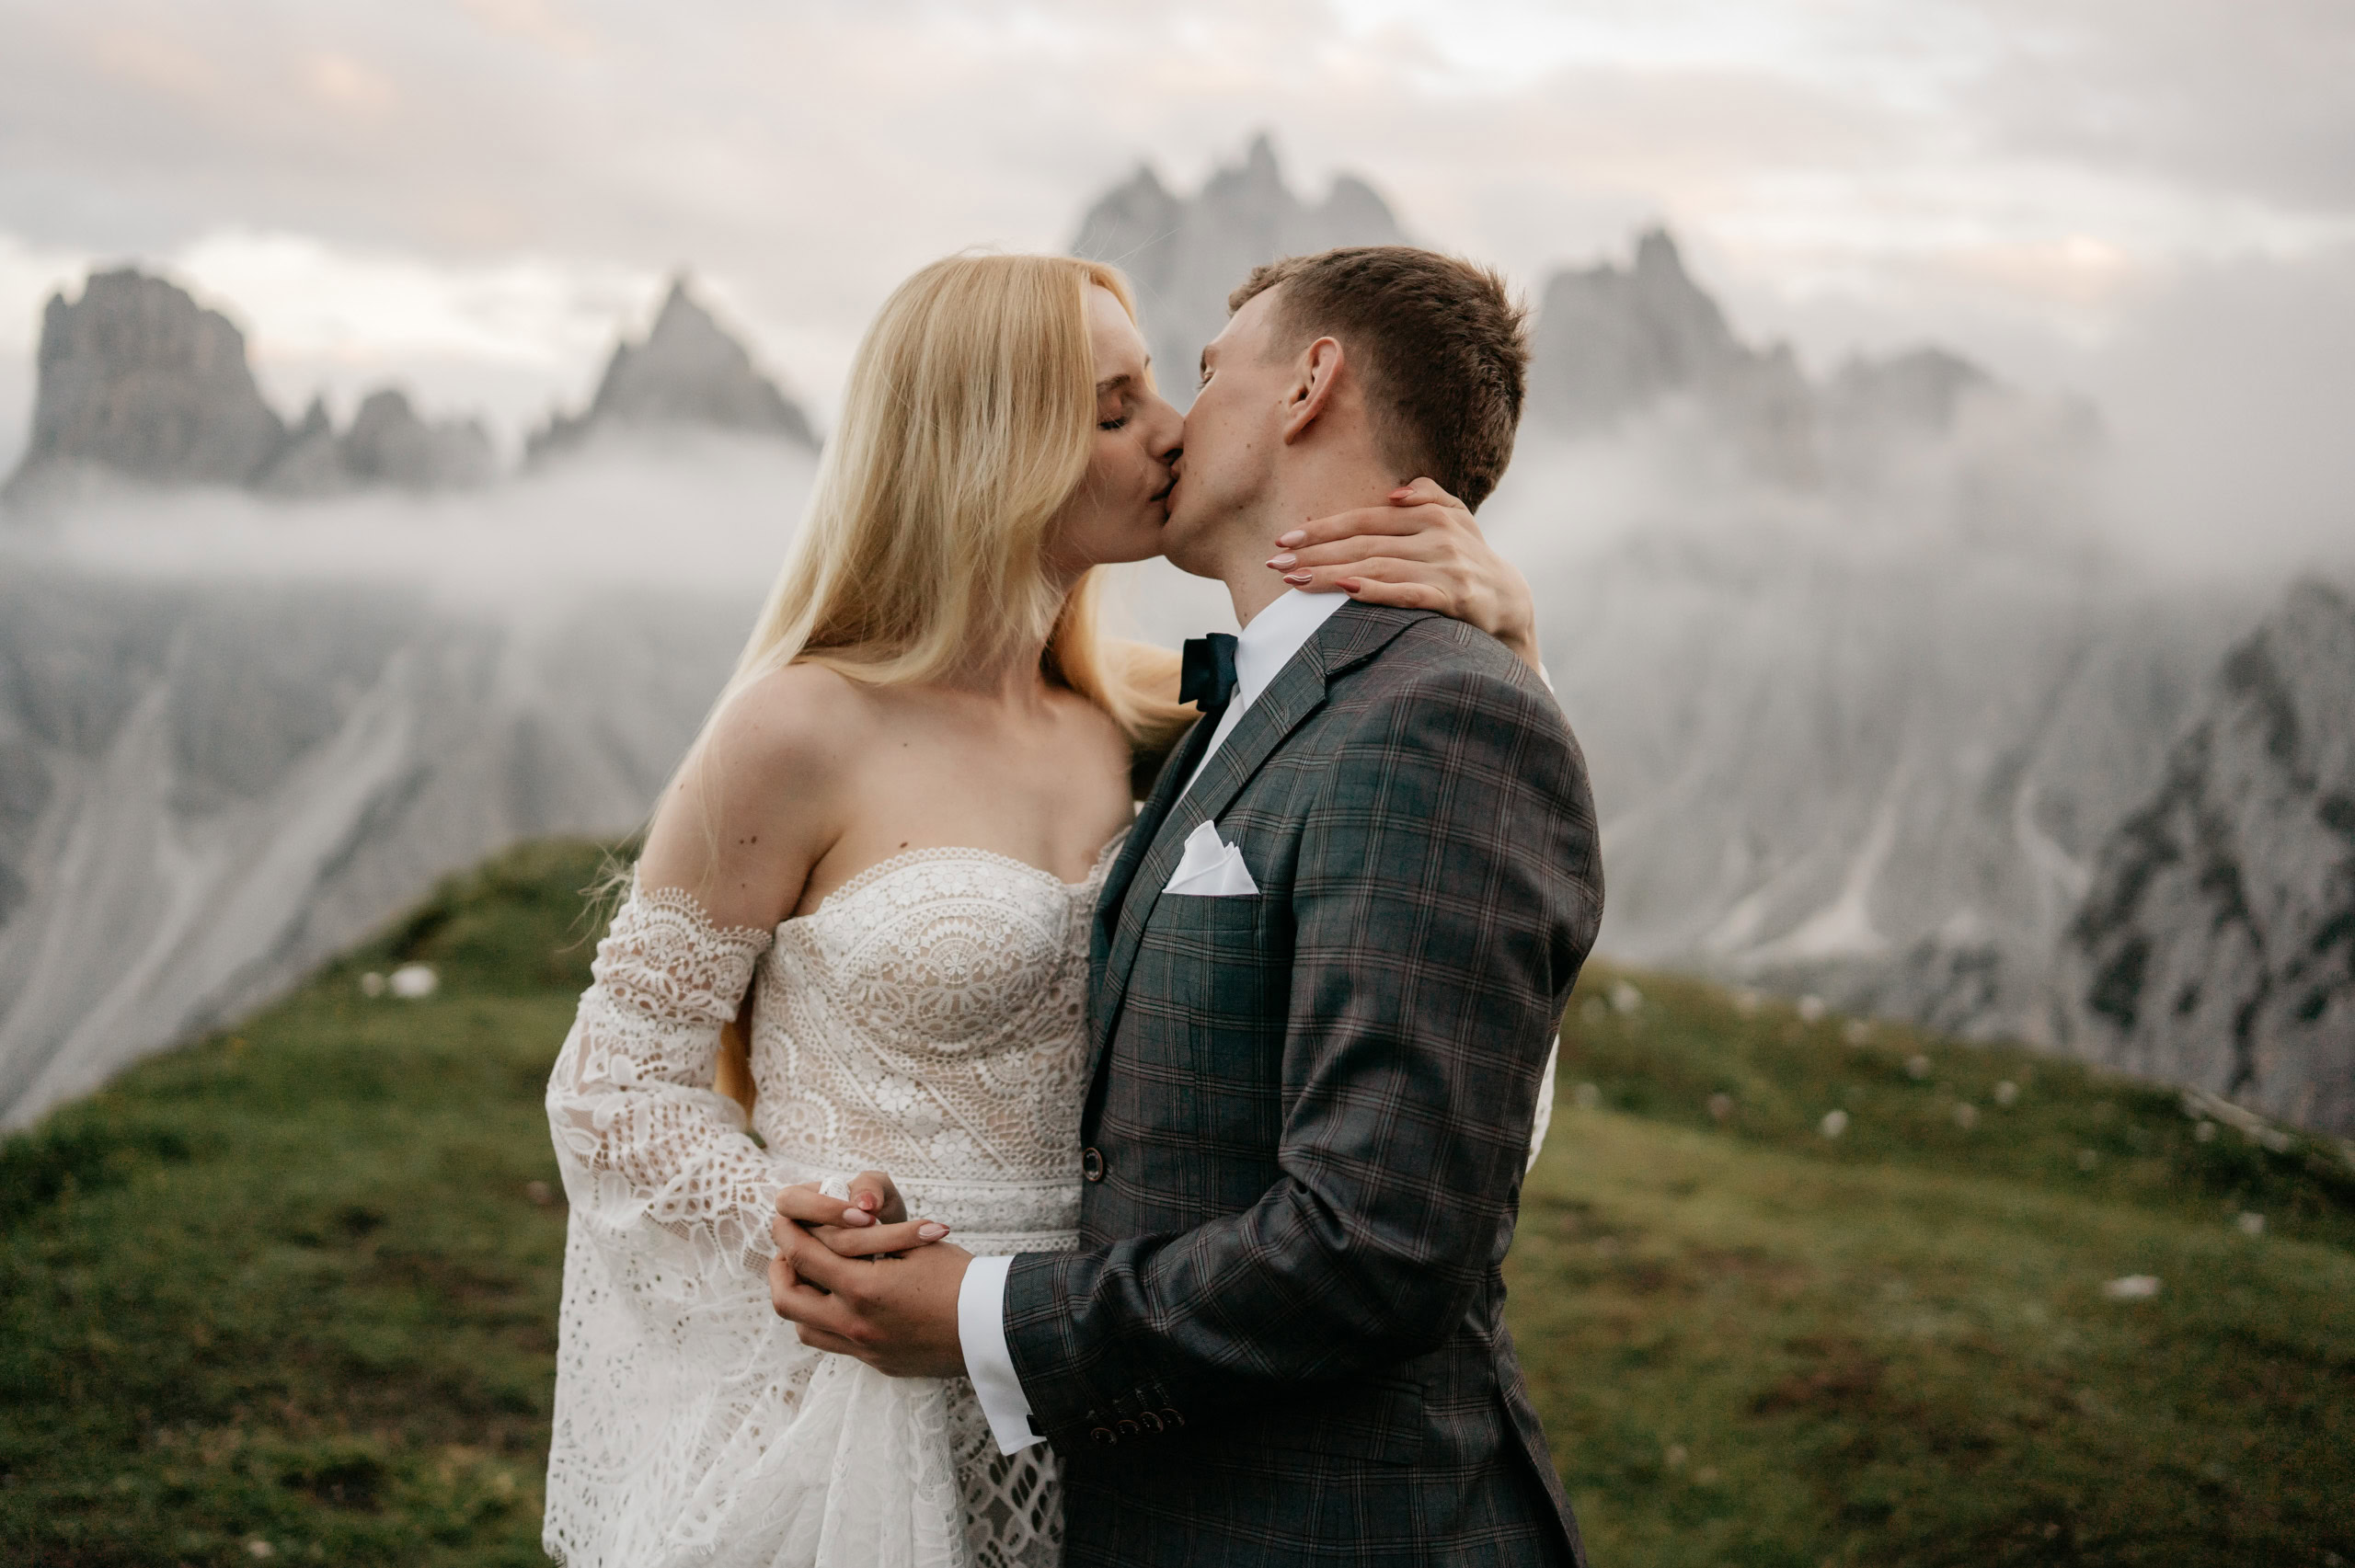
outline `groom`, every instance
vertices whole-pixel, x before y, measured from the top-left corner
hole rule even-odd
[[[1092,1073],[1081,1126],[1082,1238],[1077,1252],[976,1260],[944,1243],[883,1265],[837,1258],[812,1236],[780,1221],[775,1305],[816,1343],[899,1375],[970,1375],[1003,1448],[1048,1439],[1065,1458],[1067,1561],[1077,1564],[1583,1563],[1579,1537],[1504,1324],[1501,1278],[1547,1045],[1598,925],[1603,894],[1593,812],[1581,754],[1550,694],[1499,645],[1453,619],[1286,590],[1266,569],[1263,541],[1303,520],[1370,505],[1419,473],[1476,507],[1506,467],[1522,406],[1526,350],[1522,317],[1494,274],[1429,251],[1375,246],[1264,266],[1233,296],[1227,327],[1206,350],[1165,538],[1171,561],[1228,584],[1243,635],[1189,646],[1189,692],[1204,711],[1144,806],[1104,889],[1090,956]]]

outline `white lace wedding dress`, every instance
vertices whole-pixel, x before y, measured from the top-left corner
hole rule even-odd
[[[980,1254],[1071,1248],[1075,1241],[1088,928],[1110,847],[1079,885],[986,851],[928,849],[884,861],[774,932],[717,928],[684,892],[635,890],[599,947],[590,988],[552,1074],[546,1102],[570,1208],[545,1532],[546,1550],[575,1568],[787,1564],[845,1568],[1050,1568],[1061,1558],[1058,1478],[1046,1445],[1001,1457],[965,1380],[890,1379],[852,1359],[809,1350],[771,1310],[766,1282],[774,1196],[784,1185],[889,1170],[914,1214],[950,1223],[953,1241]],[[751,984],[755,1142],[736,1103],[714,1091],[717,1046]]]

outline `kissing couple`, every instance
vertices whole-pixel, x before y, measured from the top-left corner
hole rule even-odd
[[[1287,1563],[1582,1564],[1579,1537],[1505,1326],[1500,1271],[1550,1088],[1550,1042],[1600,921],[1603,879],[1584,760],[1538,671],[1527,588],[1471,521],[1509,462],[1524,395],[1525,320],[1494,272],[1419,248],[1342,249],[1259,268],[1235,292],[1187,416],[1158,395],[1125,279],[1073,258],[969,254],[928,266],[897,289],[863,340],[800,532],[729,685],[662,798],[547,1088],[546,1109],[570,1207],[544,1544],[574,1568],[695,1564],[892,1568]],[[1180,660],[1099,630],[1100,567],[1157,555],[1228,587],[1242,635],[1198,639]]]

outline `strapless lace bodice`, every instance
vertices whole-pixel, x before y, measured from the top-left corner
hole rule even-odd
[[[999,1252],[1016,1235],[1032,1251],[1040,1233],[1075,1234],[1088,928],[1107,856],[1076,886],[1021,862],[975,850],[914,851],[877,865],[833,893],[810,915],[784,921],[758,972],[752,1035],[756,1127],[772,1151],[819,1168],[890,1171],[915,1212],[949,1223],[960,1242],[979,1252]]]
[[[775,1195],[785,1185],[889,1170],[916,1214],[948,1222],[954,1241],[978,1253],[1053,1250],[1074,1244],[1088,930],[1112,845],[1080,884],[977,849],[913,851],[875,866],[774,932],[719,928],[683,892],[635,890],[599,947],[591,987],[552,1074],[546,1102],[570,1212],[545,1545],[571,1564],[881,1564],[1045,1568],[1059,1557],[1060,1505],[1051,1453],[1041,1445],[1000,1457],[965,1381],[889,1380],[853,1361],[808,1350],[770,1309],[765,1279]],[[714,1088],[718,1044],[751,986],[753,1123]]]

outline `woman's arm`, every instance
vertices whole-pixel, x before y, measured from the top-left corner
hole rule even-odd
[[[716,1088],[716,1059],[724,1027],[736,1017],[777,921],[798,903],[810,866],[832,841],[840,733],[829,721],[825,671],[788,671],[745,692],[722,715],[661,802],[629,897],[599,945],[590,987],[550,1078],[545,1104],[573,1210],[599,1240],[629,1248],[645,1221],[686,1241],[701,1259],[757,1274],[774,1250],[768,1229],[778,1190],[816,1174],[774,1158],[746,1136],[743,1110]]]
[[[1490,547],[1469,509],[1427,477],[1394,491],[1388,506],[1351,510],[1312,521],[1279,538],[1268,566],[1303,591],[1341,591],[1365,602],[1435,611],[1491,634],[1533,670],[1541,670],[1531,593],[1522,574]]]

